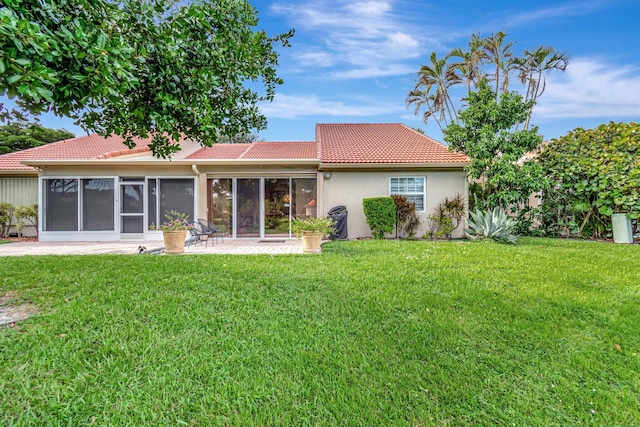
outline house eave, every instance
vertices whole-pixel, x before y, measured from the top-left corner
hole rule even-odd
[[[315,159],[183,159],[165,160],[161,159],[145,160],[118,160],[92,159],[90,160],[30,160],[22,163],[26,165],[41,168],[52,166],[98,166],[102,167],[119,166],[190,166],[194,165],[201,166],[262,166],[269,165],[273,166],[284,165],[309,166],[317,166],[320,162]]]
[[[38,170],[34,169],[32,170],[0,170],[0,177],[5,176],[9,176],[14,177],[18,176],[27,177],[37,177],[38,175]]]
[[[364,170],[362,169],[377,170],[381,169],[394,170],[398,169],[407,170],[417,169],[444,170],[461,170],[468,166],[469,162],[433,162],[411,163],[324,163],[324,162],[319,165],[319,170]]]

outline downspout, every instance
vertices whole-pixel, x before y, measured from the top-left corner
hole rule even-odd
[[[200,174],[199,170],[198,170],[196,165],[194,163],[192,166],[192,170],[196,176],[199,176]]]

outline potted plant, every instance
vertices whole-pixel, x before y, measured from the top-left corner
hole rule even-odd
[[[184,253],[184,248],[186,237],[186,233],[194,227],[188,220],[188,215],[174,210],[168,212],[165,216],[166,221],[159,225],[151,225],[150,230],[159,230],[163,232],[163,235],[165,247],[165,253],[170,254],[179,254]]]
[[[297,218],[292,221],[292,230],[295,235],[303,240],[303,253],[321,253],[321,241],[323,236],[333,233],[335,230],[335,221],[329,218],[323,217],[310,217],[306,218]]]

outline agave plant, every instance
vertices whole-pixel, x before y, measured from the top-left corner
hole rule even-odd
[[[517,221],[507,215],[505,212],[498,208],[495,208],[491,211],[483,211],[476,209],[475,212],[470,212],[469,227],[471,227],[464,230],[471,239],[491,239],[496,241],[515,244],[517,240],[516,236],[513,232],[516,225]]]

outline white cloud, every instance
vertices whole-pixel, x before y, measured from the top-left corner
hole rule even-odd
[[[546,7],[536,9],[521,13],[510,14],[508,21],[508,25],[513,27],[527,24],[542,20],[557,19],[561,17],[570,17],[574,16],[587,15],[607,4],[607,2],[595,1],[587,2],[581,1],[579,2],[561,3]]]
[[[373,99],[365,100],[360,100],[356,103],[349,105],[342,101],[337,101],[321,98],[316,95],[289,95],[277,94],[273,102],[264,104],[260,106],[261,112],[271,118],[293,118],[305,116],[317,116],[360,117],[373,116],[386,113],[397,109],[396,104],[388,104],[382,103]]]
[[[417,54],[416,50],[420,47],[420,43],[416,39],[405,33],[398,31],[394,33],[387,36],[386,44],[388,48],[394,51],[400,50],[405,51],[410,51],[412,56],[416,56]]]
[[[327,52],[317,51],[307,51],[302,53],[297,56],[301,66],[326,67],[332,66],[335,62],[331,55]]]
[[[622,66],[596,59],[580,58],[572,61],[565,73],[552,73],[547,79],[547,87],[534,110],[536,118],[550,119],[569,118],[610,118],[614,120],[621,117],[640,117],[640,68],[631,66]]]
[[[366,78],[381,77],[403,75],[408,75],[415,72],[415,67],[407,66],[399,64],[391,64],[389,65],[375,66],[363,68],[353,68],[343,71],[335,71],[330,74],[333,77],[344,79],[355,79]]]
[[[387,12],[391,11],[392,8],[390,3],[386,1],[371,1],[367,2],[357,2],[346,6],[346,9],[356,15],[375,16],[382,16]]]
[[[333,0],[327,1],[316,0],[282,5],[272,7],[273,12],[286,15],[300,34],[305,34],[307,38],[301,38],[296,50],[291,52],[301,66],[341,67],[344,71],[329,73],[333,78],[359,78],[385,76],[395,73],[404,74],[407,67],[402,65],[406,60],[420,57],[425,38],[421,35],[427,32],[424,28],[416,28],[395,10],[393,1],[363,1],[353,3],[347,0]],[[415,69],[416,65],[412,63],[411,68]],[[374,73],[366,73],[371,69]]]

